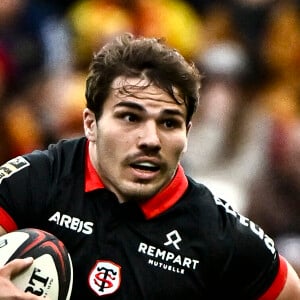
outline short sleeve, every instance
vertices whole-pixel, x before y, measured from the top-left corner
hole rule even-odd
[[[225,231],[232,241],[224,266],[221,279],[222,292],[231,299],[257,299],[266,293],[276,279],[278,273],[280,269],[280,259],[273,240],[256,224],[244,216],[237,213],[224,201],[219,199],[219,204],[224,209],[223,214],[223,218],[227,218]]]

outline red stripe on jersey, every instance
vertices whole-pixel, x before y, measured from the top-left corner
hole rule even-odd
[[[18,229],[16,224],[10,215],[2,208],[0,208],[0,218],[1,222],[0,225],[7,231],[5,232],[10,232]]]
[[[173,205],[179,200],[186,190],[188,186],[188,182],[183,170],[182,166],[180,164],[174,177],[168,186],[163,190],[152,198],[147,201],[140,204],[140,206],[146,218],[149,219],[154,217],[163,212],[169,208]]]
[[[275,279],[272,284],[269,288],[259,299],[260,300],[273,300],[277,298],[280,293],[283,289],[285,285],[287,277],[287,263],[285,259],[281,256],[279,256],[279,269]]]

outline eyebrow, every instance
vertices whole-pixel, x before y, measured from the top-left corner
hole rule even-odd
[[[120,107],[124,107],[136,109],[140,111],[145,111],[144,107],[140,105],[135,102],[127,101],[122,101],[113,106],[116,108]]]
[[[135,102],[127,101],[123,101],[118,103],[114,106],[115,108],[120,107],[132,108],[138,110],[142,112],[146,112],[146,109],[142,106],[139,104]],[[185,115],[184,114],[181,110],[176,109],[172,109],[166,108],[168,109],[164,109],[162,113],[165,114],[173,115],[175,116],[179,116],[185,119]]]

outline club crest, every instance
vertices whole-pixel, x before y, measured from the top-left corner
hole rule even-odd
[[[114,293],[119,288],[121,281],[121,267],[115,263],[110,261],[104,260],[97,260],[89,275],[88,281],[90,287],[98,296],[102,296]]]

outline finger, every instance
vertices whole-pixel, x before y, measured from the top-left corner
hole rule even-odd
[[[31,300],[42,300],[40,299],[47,300],[51,300],[48,298],[43,298],[35,295],[29,292],[18,291],[13,295],[13,299]]]
[[[15,293],[13,297],[14,297],[13,299],[31,300],[42,300],[40,299],[47,300],[47,299],[50,300],[47,298],[45,299],[37,296],[29,292],[25,292],[19,291]]]
[[[27,257],[29,258],[19,259],[15,259],[8,263],[2,267],[1,267],[0,271],[3,277],[4,276],[11,278],[15,276],[27,268],[33,263],[33,258],[31,257]]]
[[[21,297],[20,299],[25,300],[50,300],[47,296],[47,298],[37,296],[29,292],[25,292],[27,293],[23,293],[22,292]]]

